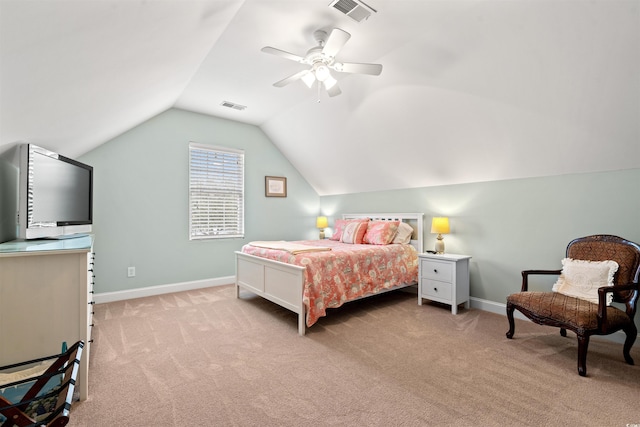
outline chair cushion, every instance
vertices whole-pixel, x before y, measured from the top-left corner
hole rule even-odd
[[[526,315],[533,314],[536,318],[531,318],[538,323],[554,325],[561,324],[576,332],[597,331],[598,327],[597,315],[598,305],[582,299],[569,296],[556,292],[521,292],[507,296],[507,302],[512,304]],[[621,329],[632,322],[631,318],[623,311],[613,306],[606,307],[608,329],[608,333]]]

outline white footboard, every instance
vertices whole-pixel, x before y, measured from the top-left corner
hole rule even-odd
[[[304,336],[306,323],[305,308],[302,301],[304,284],[304,267],[280,262],[251,255],[236,251],[236,295],[238,299],[241,288],[247,290],[273,302],[298,314],[298,333]]]

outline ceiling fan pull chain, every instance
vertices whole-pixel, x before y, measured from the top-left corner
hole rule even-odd
[[[317,103],[320,103],[320,98],[321,86],[321,82],[319,81],[317,81],[317,85],[318,91],[317,89],[318,95]]]

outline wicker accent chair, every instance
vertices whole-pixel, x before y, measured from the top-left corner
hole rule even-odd
[[[568,328],[577,334],[578,342],[578,374],[586,377],[586,358],[590,335],[607,335],[623,329],[626,338],[623,348],[624,359],[630,366],[634,364],[630,351],[636,339],[637,329],[634,320],[640,289],[639,281],[640,269],[640,245],[616,236],[608,235],[595,235],[575,239],[567,245],[566,256],[575,260],[599,261],[614,260],[620,265],[613,279],[614,286],[606,286],[598,288],[598,304],[556,292],[528,292],[528,280],[530,275],[560,275],[562,270],[522,270],[522,283],[521,292],[508,295],[506,310],[509,323],[509,331],[505,334],[510,340],[514,335],[514,309],[518,310],[531,320],[537,324],[560,327],[560,334],[564,337]],[[615,307],[606,305],[607,295],[612,293],[614,302],[625,304],[625,311]]]

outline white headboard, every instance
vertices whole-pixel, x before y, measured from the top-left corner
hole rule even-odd
[[[370,220],[387,221],[400,221],[408,223],[414,230],[412,237],[411,243],[420,254],[424,251],[424,229],[423,231],[424,223],[424,213],[358,213],[356,214],[343,214],[342,219],[350,219],[369,218]]]

